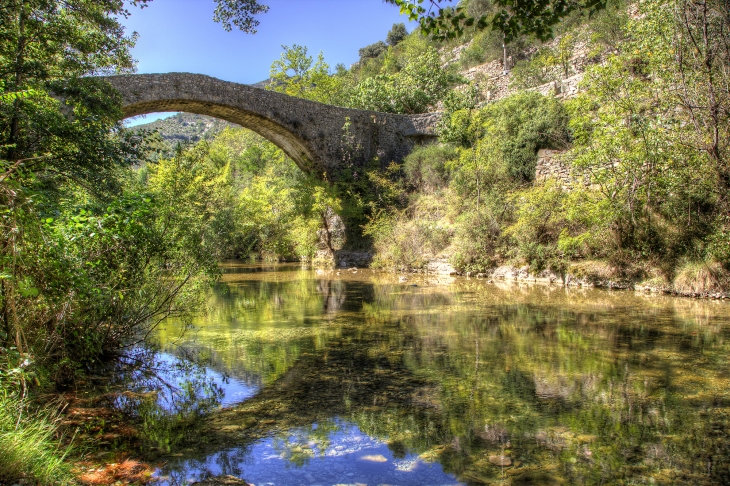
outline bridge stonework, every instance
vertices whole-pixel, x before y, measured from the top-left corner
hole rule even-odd
[[[200,74],[180,73],[141,74],[110,76],[104,78],[121,94],[123,105],[123,116],[128,117],[155,112],[180,111],[212,116],[240,125],[256,132],[280,147],[303,171],[331,181],[340,180],[348,172],[350,177],[376,157],[384,167],[392,161],[400,162],[420,140],[436,137],[434,126],[438,120],[439,114],[409,115],[387,114],[332,106],[246,85],[228,82]]]

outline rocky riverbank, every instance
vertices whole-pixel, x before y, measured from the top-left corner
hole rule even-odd
[[[622,276],[616,269],[606,262],[596,261],[575,262],[569,265],[565,272],[561,274],[550,270],[545,270],[535,273],[531,271],[528,265],[519,267],[510,265],[503,265],[482,273],[460,272],[450,264],[446,258],[438,258],[429,262],[424,271],[429,274],[460,276],[497,281],[544,284],[571,287],[631,290],[648,293],[671,295],[694,298],[715,299],[730,299],[730,289],[724,288],[718,283],[714,285],[688,285],[689,288],[678,288],[655,275],[648,278]]]

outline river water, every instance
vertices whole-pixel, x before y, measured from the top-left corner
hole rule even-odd
[[[221,474],[237,475],[256,485],[377,484],[406,485],[497,484],[730,484],[730,366],[730,303],[536,285],[490,284],[482,280],[421,276],[400,277],[366,270],[314,270],[291,264],[269,265],[226,263],[223,278],[210,298],[208,314],[188,324],[169,319],[157,329],[155,351],[137,350],[156,361],[157,373],[139,373],[131,385],[139,392],[119,405],[133,408],[145,436],[146,449],[161,466],[156,473],[162,484],[179,485]]]

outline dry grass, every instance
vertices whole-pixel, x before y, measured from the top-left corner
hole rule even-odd
[[[690,261],[681,266],[676,275],[673,282],[674,290],[680,293],[689,294],[699,294],[701,295],[719,293],[728,291],[730,282],[730,275],[726,272],[718,262],[706,262]]]
[[[568,272],[577,278],[594,279],[608,279],[615,278],[617,275],[616,269],[607,262],[595,260],[588,260],[572,264],[571,264]]]

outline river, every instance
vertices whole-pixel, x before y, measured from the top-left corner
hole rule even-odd
[[[181,485],[210,476],[231,474],[258,485],[368,484],[417,485],[483,484],[729,484],[730,480],[730,367],[730,303],[541,285],[491,284],[482,280],[427,276],[400,277],[368,270],[314,270],[291,264],[269,265],[225,263],[223,277],[210,298],[208,314],[189,323],[165,320],[153,336],[154,351],[138,349],[138,354],[154,358],[156,372],[137,372],[129,386],[140,394],[131,394],[119,404],[133,411],[142,427],[148,451],[161,466],[157,472],[162,484]]]

